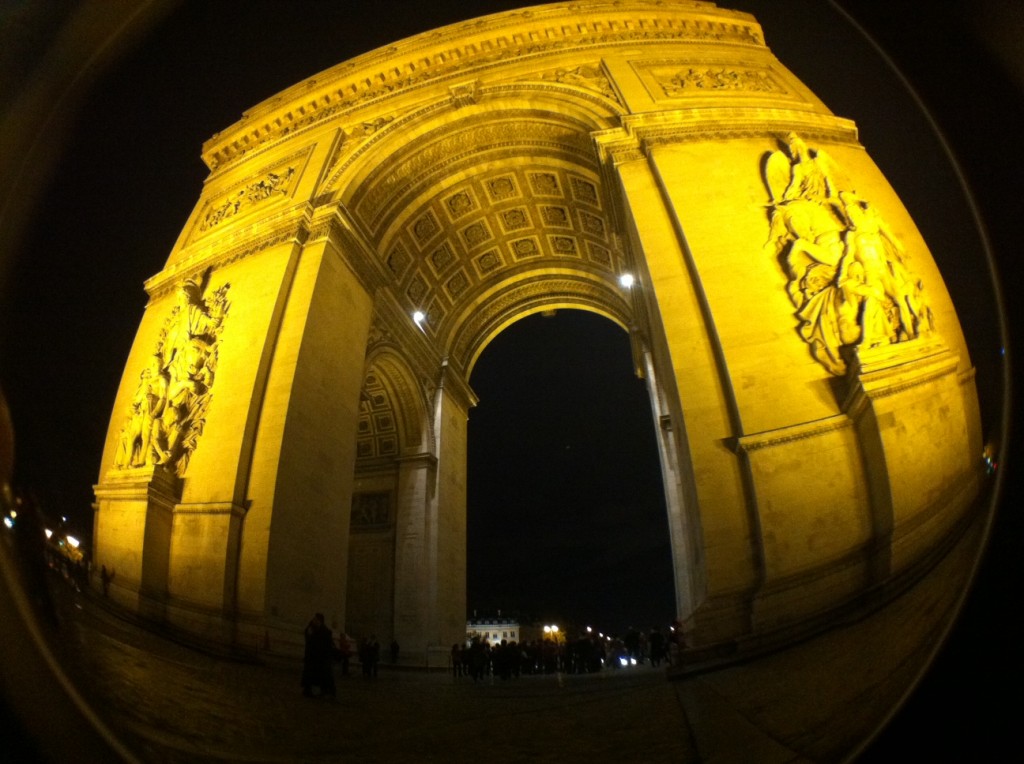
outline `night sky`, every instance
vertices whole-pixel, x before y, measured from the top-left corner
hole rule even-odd
[[[545,622],[565,620],[619,633],[631,625],[644,629],[673,620],[674,594],[668,531],[653,420],[645,383],[634,376],[628,334],[606,318],[580,311],[562,311],[550,318],[537,313],[511,326],[485,350],[469,381],[481,399],[469,419],[468,596],[470,609],[513,611]]]
[[[203,142],[266,97],[352,56],[449,22],[521,6],[516,1],[360,2],[202,1],[181,5],[91,86],[81,85],[41,135],[59,164],[51,177],[42,168],[19,186],[39,193],[5,278],[0,305],[0,383],[12,409],[17,441],[17,478],[40,496],[45,509],[87,524],[102,444],[123,365],[146,302],[142,281],[160,271],[201,190],[207,171],[198,156]],[[484,352],[471,381],[482,401],[470,417],[470,607],[521,609],[535,615],[661,621],[672,614],[671,568],[651,419],[643,384],[632,376],[626,333],[603,319],[564,311],[552,319],[533,317],[511,327]],[[878,53],[824,0],[743,0],[719,4],[754,12],[774,53],[838,114],[857,120],[862,142],[908,206],[938,262],[960,313],[978,375],[986,435],[1001,437],[1003,382],[999,320],[969,207],[977,203],[1004,276],[1009,324],[1019,324],[1021,302],[1011,290],[1021,282],[1016,258],[1024,201],[1020,111],[1024,81],[1011,78],[1015,61],[1000,61],[990,43],[1006,28],[1024,31],[1019,4],[965,0],[948,3],[860,0],[847,4],[914,85],[949,140],[975,197],[965,197],[931,126]],[[1020,601],[1020,574],[1009,562],[1021,537],[1019,517],[1003,511],[964,618],[928,681],[928,698],[972,688],[973,696],[950,701],[984,734],[999,734],[998,720],[977,716],[978,699],[1003,673],[987,657],[1012,648],[1000,625],[1009,601]],[[1,26],[14,16],[0,9],[0,106],[16,92],[17,79],[41,59],[41,45],[5,45]],[[912,705],[900,716],[905,727],[943,719]],[[1007,487],[1006,506],[1016,506],[1016,482]],[[35,17],[46,33],[46,12]]]

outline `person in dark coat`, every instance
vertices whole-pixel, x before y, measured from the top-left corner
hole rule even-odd
[[[313,697],[312,687],[318,687],[322,696],[336,697],[336,692],[332,664],[334,653],[333,631],[325,625],[323,613],[316,613],[304,629],[305,645],[302,677],[301,682],[304,696]]]

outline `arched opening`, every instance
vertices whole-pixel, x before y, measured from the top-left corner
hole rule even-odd
[[[634,376],[628,336],[616,324],[594,313],[572,310],[530,315],[504,330],[482,353],[470,381],[480,399],[469,420],[467,527],[468,539],[467,596],[470,611],[516,613],[525,621],[559,620],[614,632],[668,623],[674,616],[673,570],[663,488],[650,403],[644,382]]]

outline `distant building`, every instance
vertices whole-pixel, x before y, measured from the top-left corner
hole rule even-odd
[[[467,621],[466,634],[467,642],[477,637],[492,644],[500,644],[501,640],[521,642],[521,631],[519,619],[515,617],[502,616],[500,612],[495,616],[475,617]]]

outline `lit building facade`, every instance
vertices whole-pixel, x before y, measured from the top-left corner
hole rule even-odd
[[[467,643],[476,637],[493,645],[499,644],[503,641],[510,642],[522,642],[522,631],[517,618],[503,617],[499,614],[492,617],[472,618],[466,622],[466,637]]]

